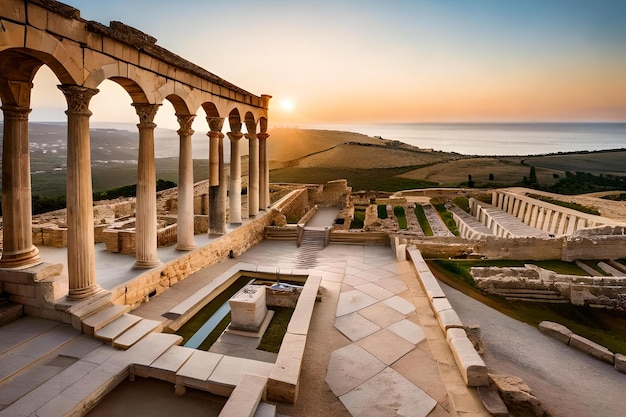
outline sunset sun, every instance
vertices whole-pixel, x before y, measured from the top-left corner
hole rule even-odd
[[[290,98],[286,98],[282,100],[280,104],[281,109],[285,112],[292,112],[294,109],[294,104],[293,100],[289,99]]]

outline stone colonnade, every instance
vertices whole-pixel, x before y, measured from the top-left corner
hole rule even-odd
[[[522,221],[526,224],[530,226],[555,236],[570,235],[581,229],[586,228],[594,227],[610,223],[609,219],[587,214],[577,211],[538,200],[530,197],[500,190],[492,191],[492,204],[501,210],[506,212]]]
[[[99,90],[73,85],[59,85],[68,103],[67,118],[67,178],[68,268],[69,286],[68,299],[85,299],[101,290],[97,284],[95,263],[93,203],[90,150],[89,118],[92,114],[88,103]],[[0,268],[25,268],[41,263],[38,249],[32,244],[32,217],[28,126],[29,100],[23,100],[22,105],[3,104],[4,130],[2,175],[3,225],[3,250]],[[154,138],[154,120],[159,104],[134,103],[134,107],[139,118],[138,128],[139,134],[136,209],[136,268],[152,268],[160,263],[157,252],[156,176]],[[190,250],[195,249],[193,201],[193,160],[191,148],[192,125],[195,115],[177,114],[180,127],[179,176],[178,250]],[[225,234],[225,197],[226,193],[222,127],[224,118],[208,117],[210,148],[209,162],[210,234]],[[269,135],[264,131],[256,134],[256,123],[247,123],[250,154],[249,216],[258,215],[259,208],[267,210],[270,198],[259,193],[268,191],[267,159],[265,141]],[[233,127],[227,134],[231,142],[230,223],[241,224],[241,161],[238,141],[245,135]],[[258,147],[257,138],[264,146]],[[24,88],[33,88],[31,83]]]

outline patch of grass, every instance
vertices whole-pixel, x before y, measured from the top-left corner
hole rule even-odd
[[[579,204],[570,202],[566,202],[559,200],[554,199],[550,197],[534,194],[528,194],[529,197],[552,204],[571,209],[588,214],[596,215],[600,214],[596,209]]]
[[[600,198],[605,199],[615,201],[626,201],[626,193],[620,193],[622,194],[607,195]]]
[[[362,229],[364,224],[365,216],[365,211],[363,210],[355,210],[354,213],[354,217],[350,225],[350,229]]]
[[[408,225],[406,216],[404,208],[401,206],[395,206],[393,210],[394,210],[394,214],[396,217],[398,223],[399,229],[407,229]]]
[[[354,191],[367,190],[387,191],[391,192],[409,189],[436,187],[440,185],[435,182],[398,177],[401,174],[417,168],[413,166],[411,167],[383,168],[371,169],[336,168],[313,167],[309,168],[291,167],[278,169],[270,171],[270,182],[299,183],[323,183],[340,178],[348,180],[348,184]]]
[[[288,325],[294,310],[293,308],[283,307],[273,307],[272,309],[275,313],[257,349],[269,352],[278,353]]]
[[[467,197],[463,196],[458,196],[460,197],[455,197],[452,201],[453,205],[454,204],[461,209],[468,213],[469,213],[470,209],[469,204],[469,200]]]
[[[626,316],[622,313],[608,310],[577,306],[569,304],[531,303],[504,300],[504,298],[483,293],[477,289],[468,280],[470,266],[520,266],[525,263],[532,263],[524,261],[466,261],[428,260],[428,265],[437,278],[467,295],[515,319],[534,326],[545,320],[556,322],[566,326],[574,332],[603,346],[616,353],[626,353]],[[548,261],[549,264],[558,265],[559,261]]]
[[[419,223],[425,236],[433,236],[434,234],[430,225],[425,215],[423,207],[421,204],[416,204],[415,210],[414,210]]]
[[[447,227],[455,236],[459,236],[459,232],[455,221],[451,213],[446,209],[444,204],[434,204],[435,209],[437,210],[440,216]]]
[[[381,204],[380,203],[377,207],[378,218],[381,219],[387,219],[388,217],[386,206],[387,205]]]

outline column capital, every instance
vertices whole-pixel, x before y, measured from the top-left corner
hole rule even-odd
[[[136,126],[140,129],[154,129],[157,125],[153,123],[153,121],[160,104],[140,103],[132,103],[132,105],[135,109],[140,121]]]
[[[4,119],[7,120],[9,119],[16,120],[28,121],[28,116],[32,109],[28,107],[19,106],[7,104],[3,104],[0,108],[3,111]]]
[[[244,135],[245,138],[249,140],[256,140],[257,138],[257,134],[255,133],[248,133]]]
[[[267,133],[259,133],[255,135],[257,136],[257,138],[261,140],[267,140],[270,135]]]
[[[213,132],[221,132],[222,128],[223,128],[224,118],[220,117],[206,117],[207,122],[209,126],[210,131]]]
[[[227,134],[228,138],[232,141],[237,141],[241,139],[244,135],[242,132],[227,132]]]
[[[180,136],[192,136],[195,132],[191,127],[196,115],[188,114],[177,114],[176,115],[180,128],[177,132]]]
[[[93,89],[76,85],[68,85],[64,84],[56,86],[64,93],[68,105],[68,109],[65,113],[69,116],[82,116],[89,117],[93,114],[89,109],[89,103],[92,97],[100,91],[97,89]]]

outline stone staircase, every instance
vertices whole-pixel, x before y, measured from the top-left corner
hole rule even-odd
[[[324,229],[305,228],[303,233],[301,242],[296,256],[297,256],[296,264],[298,268],[305,269],[313,269],[317,264],[318,252],[326,247],[326,230]]]
[[[131,306],[112,304],[110,292],[104,291],[102,293],[83,302],[70,306],[66,311],[71,314],[72,324],[74,328],[103,341],[119,349],[127,349],[152,332],[160,332],[163,328],[163,322],[145,319],[129,313]]]
[[[561,295],[560,292],[552,290],[528,289],[494,289],[489,292],[491,293],[505,297],[506,300],[515,301],[535,302],[552,303],[570,303],[569,299]]]

